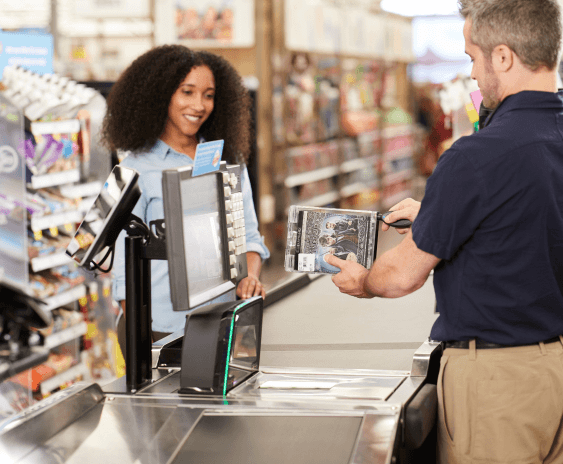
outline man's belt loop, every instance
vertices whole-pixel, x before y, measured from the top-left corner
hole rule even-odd
[[[469,342],[469,360],[474,361],[476,360],[476,341],[475,339],[471,339]]]
[[[547,350],[545,346],[544,342],[539,342],[540,349],[541,353],[543,356],[547,356]]]
[[[559,335],[559,339],[562,346],[563,348],[563,335]]]

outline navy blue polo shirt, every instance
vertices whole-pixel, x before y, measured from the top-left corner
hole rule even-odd
[[[431,338],[437,340],[466,340],[476,337],[499,344],[521,344],[534,343],[563,333],[563,93],[524,91],[506,98],[497,109],[487,126],[475,134],[461,138],[441,156],[434,172],[429,179],[419,213],[412,227],[413,238],[418,248],[441,259],[434,272],[434,283],[439,315],[431,331]]]

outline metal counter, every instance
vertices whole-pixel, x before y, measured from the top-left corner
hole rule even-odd
[[[421,311],[422,301],[420,291],[401,301],[354,300],[334,292],[329,277],[313,281],[288,297],[273,303],[264,310],[261,371],[223,396],[199,396],[179,394],[179,368],[154,368],[153,382],[132,395],[124,392],[122,379],[102,389],[97,384],[79,384],[56,394],[27,411],[0,424],[0,454],[10,463],[37,463],[172,464],[191,462],[220,464],[233,462],[294,464],[397,463],[400,448],[405,443],[406,408],[421,389],[439,357],[439,344],[424,342],[434,319],[432,302],[426,305],[424,320],[400,311],[399,305]],[[375,354],[385,367],[363,366],[359,352]],[[426,335],[407,333],[401,328],[410,325]],[[388,321],[382,311],[402,320],[398,324]],[[297,352],[302,356],[296,366],[289,365]],[[429,292],[428,281],[422,291]]]

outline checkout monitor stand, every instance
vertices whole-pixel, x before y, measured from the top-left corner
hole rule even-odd
[[[179,393],[223,395],[236,386],[258,372],[260,352],[263,300],[260,296],[249,299],[208,305],[192,311],[187,317],[181,349],[181,369]],[[151,334],[151,283],[150,261],[154,259],[166,259],[164,220],[152,221],[150,229],[137,217],[132,215],[125,229],[129,235],[125,238],[126,261],[126,377],[127,392],[134,393],[152,383]]]
[[[258,372],[261,337],[263,298],[255,297],[247,300],[213,304],[194,310],[187,316],[181,352],[180,393],[222,395],[254,374]],[[150,261],[154,259],[167,260],[165,244],[164,221],[152,221],[150,229],[137,217],[132,215],[125,229],[129,235],[125,238],[126,268],[126,382],[128,392],[133,393],[152,383],[151,334],[151,283]]]

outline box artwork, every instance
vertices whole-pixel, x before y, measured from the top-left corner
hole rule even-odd
[[[333,274],[338,273],[339,269],[328,264],[324,259],[325,255],[332,254],[340,259],[357,262],[369,270],[374,260],[376,252],[377,230],[377,212],[298,206],[291,206],[289,210],[287,243],[285,257],[285,269],[290,272],[323,273]]]

